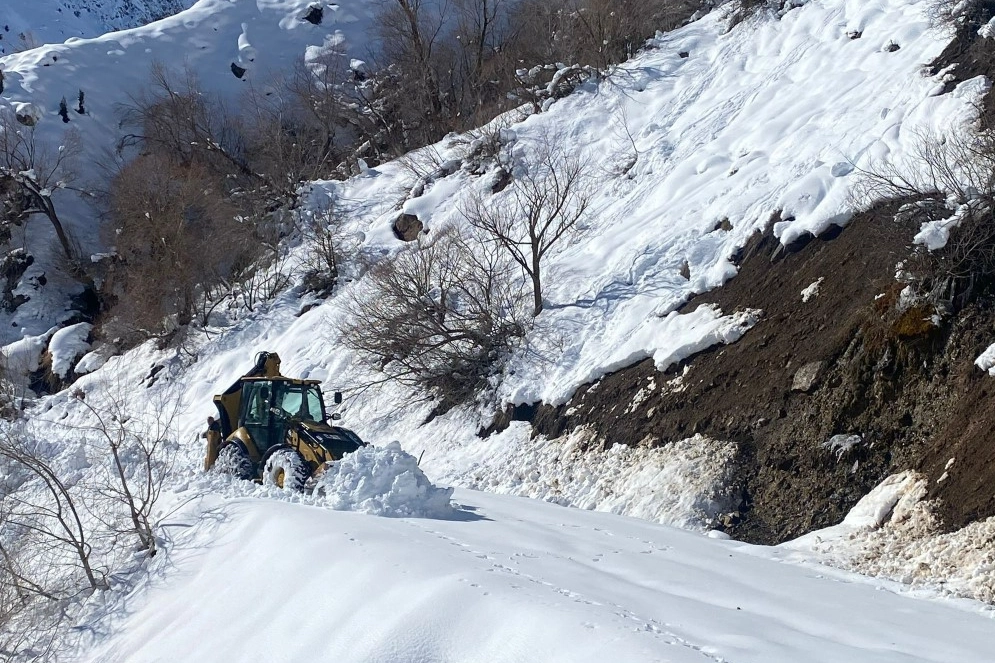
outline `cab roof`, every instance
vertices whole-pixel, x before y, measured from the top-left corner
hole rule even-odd
[[[244,377],[240,379],[244,382],[254,382],[258,381],[263,382],[284,382],[294,384],[316,385],[320,385],[322,381],[311,379],[305,379],[293,378],[282,376],[275,376],[271,377],[261,376],[255,376],[253,377]]]

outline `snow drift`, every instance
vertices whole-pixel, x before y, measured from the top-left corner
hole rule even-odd
[[[393,442],[383,447],[363,447],[331,465],[319,478],[314,490],[317,501],[333,509],[357,511],[379,516],[439,518],[453,517],[455,511],[449,502],[453,489],[436,487],[419,468],[415,457],[403,451],[399,442]]]

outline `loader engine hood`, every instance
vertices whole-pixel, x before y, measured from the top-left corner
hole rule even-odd
[[[335,426],[329,426],[324,424],[308,422],[302,425],[301,430],[302,435],[308,438],[313,442],[321,446],[336,460],[341,459],[344,455],[355,451],[361,447],[367,445],[357,434],[346,428]]]

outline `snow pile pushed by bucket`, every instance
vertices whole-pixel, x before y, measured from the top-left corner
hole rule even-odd
[[[380,516],[404,517],[452,518],[457,512],[449,502],[454,489],[436,487],[418,466],[416,458],[403,450],[397,441],[382,447],[364,447],[334,463],[323,473],[314,490],[315,501],[337,510],[358,511]]]

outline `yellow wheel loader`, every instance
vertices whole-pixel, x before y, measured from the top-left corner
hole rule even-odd
[[[207,446],[205,468],[290,490],[303,490],[307,482],[321,473],[328,462],[337,460],[365,444],[353,431],[327,422],[339,420],[340,415],[327,413],[318,380],[294,379],[280,375],[280,359],[276,353],[260,352],[251,370],[213,400],[218,410],[218,418],[208,417]],[[334,403],[341,403],[341,393],[335,392]]]

